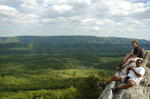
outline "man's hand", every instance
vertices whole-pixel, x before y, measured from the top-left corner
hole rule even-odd
[[[133,67],[129,66],[128,69],[129,70],[133,70]]]
[[[136,76],[140,78],[142,75],[135,71],[136,70],[132,68],[134,67],[129,66],[127,69],[127,75],[131,69],[135,74]]]

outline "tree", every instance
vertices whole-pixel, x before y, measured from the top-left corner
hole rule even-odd
[[[78,83],[76,87],[77,87],[77,90],[79,99],[97,99],[100,93],[100,88],[95,84],[97,83],[99,79],[95,76],[94,75],[90,75],[90,76],[83,80]]]

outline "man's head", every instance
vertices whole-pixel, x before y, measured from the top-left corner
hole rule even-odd
[[[136,66],[139,67],[142,65],[143,61],[143,59],[138,59],[136,62]]]
[[[139,44],[138,43],[135,39],[134,41],[133,39],[132,44],[134,47],[138,47]]]

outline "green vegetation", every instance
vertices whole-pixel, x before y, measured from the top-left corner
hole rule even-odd
[[[96,83],[100,81],[104,81],[110,78],[116,71],[116,65],[120,63],[124,54],[129,52],[131,49],[131,43],[130,45],[132,39],[116,38],[93,37],[89,36],[61,36],[41,37],[32,36],[28,37],[0,37],[0,95],[0,99],[95,99],[99,95],[103,88],[97,87]],[[138,40],[141,45],[142,43],[142,48],[146,49],[150,47],[150,42],[145,40]]]
[[[0,37],[0,54],[3,55],[11,55],[34,54],[58,54],[79,53],[83,53],[88,54],[86,53],[99,54],[125,54],[129,52],[132,48],[131,46],[131,42],[133,39],[124,38],[120,38],[108,37],[110,38],[104,37],[85,36],[47,36],[43,37],[39,36],[22,36],[20,37]],[[150,41],[142,40],[138,40],[142,48],[147,49],[149,49],[150,47]]]
[[[48,90],[42,89],[41,90],[31,91],[27,91],[11,92],[6,92],[0,93],[0,99],[76,99],[76,88],[71,87],[67,89]]]
[[[55,45],[60,44],[97,44],[95,43],[104,44],[130,44],[133,39],[129,38],[125,38],[109,37],[104,37],[88,36],[19,36],[15,37],[0,37],[0,43],[19,43],[17,42],[24,43],[42,43],[57,44]],[[149,41],[137,39],[139,43],[141,43],[145,44],[149,43]]]
[[[96,84],[99,80],[99,78],[93,75],[90,75],[89,77],[81,81],[77,84],[77,90],[78,96],[77,94],[78,99],[97,99],[100,93],[101,90],[102,92],[102,88],[98,87]]]
[[[49,55],[22,55],[4,56],[0,56],[0,98],[5,99],[40,99],[64,99],[63,97],[65,97],[65,99],[79,99],[80,98],[82,94],[77,92],[78,84],[81,81],[87,80],[90,75],[96,75],[97,79],[101,81],[107,80],[109,77],[115,73],[115,66],[121,61],[122,57],[118,55],[110,55],[78,54],[53,54]],[[99,89],[98,92],[99,92],[103,89]],[[94,84],[96,85],[96,81]],[[60,94],[55,94],[58,93]],[[59,97],[61,98],[56,98]]]
[[[28,70],[28,71],[42,69],[50,68],[53,69],[64,69],[81,68],[91,68],[108,69],[114,69],[114,67],[118,62],[122,60],[122,56],[118,55],[105,55],[83,54],[53,54],[49,55],[22,55],[4,56],[0,56],[0,67],[2,70],[3,66],[7,71],[7,67],[9,70],[10,68],[18,70],[17,72],[27,72],[22,70],[24,69],[24,68]],[[1,74],[3,74],[3,71],[1,71]],[[5,70],[4,73],[6,72]]]

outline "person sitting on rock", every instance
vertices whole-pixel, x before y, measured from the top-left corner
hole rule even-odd
[[[123,69],[125,67],[131,62],[136,62],[138,58],[139,59],[142,59],[144,55],[143,56],[144,53],[142,48],[140,48],[138,43],[135,39],[134,41],[133,39],[132,44],[134,48],[133,47],[133,52],[129,54],[127,54],[123,61],[117,68],[119,70]]]
[[[115,76],[111,78],[111,79],[106,82],[100,84],[100,86],[105,86],[111,82],[114,81],[118,81],[126,83],[125,84],[112,89],[113,90],[123,89],[131,87],[135,85],[138,85],[142,78],[145,72],[145,69],[142,67],[141,66],[143,62],[143,60],[139,59],[136,61],[136,67],[128,67],[127,70],[127,75],[123,76],[125,77],[121,76]]]

